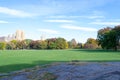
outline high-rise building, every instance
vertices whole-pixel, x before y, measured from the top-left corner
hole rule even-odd
[[[25,39],[25,36],[24,31],[20,30],[17,30],[15,34],[15,39],[21,41]]]
[[[15,33],[15,34],[10,35],[10,34],[6,37],[7,36],[0,37],[0,42],[8,42],[12,40],[16,40],[21,41],[25,39],[25,35],[24,31],[20,30],[17,30]]]

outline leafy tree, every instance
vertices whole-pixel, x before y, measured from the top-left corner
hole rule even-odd
[[[72,40],[68,42],[68,47],[71,48],[76,48],[77,47],[77,43],[75,39],[72,39]]]
[[[39,42],[37,41],[31,41],[30,44],[30,49],[38,49],[38,46]]]
[[[38,49],[47,49],[47,42],[45,41],[39,41],[38,45]]]
[[[113,28],[113,31],[117,32],[115,33],[116,35],[116,46],[119,47],[120,47],[120,25],[116,26]]]
[[[68,44],[64,38],[50,38],[52,39],[48,39],[46,40],[48,48],[49,49],[64,49],[68,48]]]
[[[74,49],[77,45],[77,43],[75,39],[73,39],[72,38],[71,43]]]
[[[98,32],[98,36],[97,37],[99,46],[100,44],[103,49],[112,49],[117,50],[118,45],[119,47],[120,37],[120,26],[117,26],[113,28],[108,28],[100,29]]]
[[[28,39],[23,40],[25,41],[26,45],[26,49],[30,49],[30,43],[34,40]]]
[[[68,47],[68,45],[65,39],[63,38],[57,38],[56,41],[56,49],[67,49]]]
[[[81,49],[79,48],[83,48],[83,44],[82,43],[78,43],[76,48]]]
[[[16,49],[17,47],[17,40],[13,40],[9,42],[13,45],[11,45],[12,47],[12,49]]]
[[[52,39],[48,39],[46,40],[47,44],[47,49],[56,49],[56,38],[50,38]]]
[[[97,40],[92,38],[88,38],[87,42],[84,44],[84,48],[90,49],[94,49],[98,48]]]
[[[24,40],[22,41],[18,41],[16,45],[17,49],[26,49],[27,46],[25,41]]]
[[[112,28],[108,27],[107,28],[101,29],[98,31],[97,39],[98,41],[98,45],[102,45],[100,46],[104,49],[107,49],[107,46],[108,42],[107,44],[108,39],[107,36],[107,32],[108,34],[110,30],[111,32]]]
[[[15,49],[15,44],[14,43],[8,42],[6,45],[6,49],[11,50]]]
[[[0,49],[3,50],[6,48],[6,43],[4,42],[0,42]]]

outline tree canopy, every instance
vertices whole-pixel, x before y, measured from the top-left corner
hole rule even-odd
[[[98,31],[97,40],[98,40],[98,44],[101,45],[102,48],[105,49],[112,49],[117,50],[117,49],[120,45],[120,26],[115,26],[114,28],[106,27],[108,28],[101,29]]]

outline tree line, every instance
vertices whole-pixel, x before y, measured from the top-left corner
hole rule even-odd
[[[13,40],[9,42],[0,42],[0,49],[14,50],[23,49],[67,49],[68,47],[67,41],[63,38],[50,38],[52,39],[40,40],[34,40],[28,39],[21,41]]]
[[[81,43],[77,43],[75,39],[70,40],[72,41],[67,41],[63,38],[49,38],[51,39],[41,40],[36,40],[26,39],[22,41],[13,40],[9,42],[0,42],[0,49],[2,50],[6,49],[9,50],[13,50],[28,49],[69,49],[67,48],[72,49],[96,49],[98,46],[96,40],[97,39],[89,38],[88,38],[87,42],[85,44]]]
[[[111,49],[116,50],[120,49],[120,26],[115,26],[114,28],[108,27],[98,30],[97,37],[97,39],[92,38],[88,38],[86,42],[84,44],[82,43],[77,43],[75,39],[73,39],[70,41],[68,41],[63,38],[52,38],[44,40],[36,40],[26,39],[22,41],[13,40],[9,42],[0,42],[0,49],[3,50],[5,49],[10,50],[28,49],[69,49],[67,48],[72,49],[108,49],[106,50]]]

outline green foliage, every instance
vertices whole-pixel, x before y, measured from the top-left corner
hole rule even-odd
[[[12,47],[12,49],[17,49],[17,40],[13,40],[9,42],[13,45],[11,45]]]
[[[97,40],[92,38],[88,38],[87,42],[84,44],[84,48],[89,49],[94,49],[98,48]]]
[[[78,43],[76,47],[76,49],[82,49],[83,48],[83,44],[82,43]]]
[[[11,50],[15,49],[15,44],[14,43],[8,42],[6,45],[6,49]]]
[[[68,45],[65,39],[63,38],[57,38],[56,41],[56,49],[67,49],[68,47]]]
[[[113,27],[113,31],[117,32],[116,33],[116,44],[119,49],[120,49],[120,25],[117,26],[116,25],[114,29]]]
[[[67,49],[68,48],[68,44],[64,38],[50,38],[52,39],[43,40],[39,40],[33,41],[29,39],[28,39],[21,41],[13,40],[7,43],[6,48],[7,49],[11,50],[15,49],[13,50],[20,49]]]
[[[31,41],[30,45],[30,49],[47,49],[47,42],[46,41],[42,41],[36,40],[38,41]]]
[[[38,44],[38,49],[47,49],[47,42],[45,41],[39,41]]]
[[[31,41],[29,45],[30,47],[30,49],[38,49],[39,41]]]
[[[25,41],[24,40],[22,41],[18,41],[16,45],[16,48],[19,49],[26,49],[27,45]]]
[[[72,39],[72,40],[68,42],[68,46],[69,48],[73,48],[73,49],[77,47],[77,43],[75,39]]]
[[[0,42],[0,50],[4,50],[6,47],[6,43],[4,42]]]
[[[50,39],[45,40],[47,41],[48,50],[49,49],[67,49],[68,48],[68,44],[64,38],[52,38]]]
[[[23,40],[25,41],[26,45],[26,49],[30,49],[30,43],[34,40],[28,39]]]
[[[98,37],[97,35],[98,42],[99,46],[100,44],[102,48],[105,49],[112,49],[117,50],[117,48],[120,44],[120,26],[116,26],[115,28],[107,28],[109,27],[102,29],[101,28],[98,32]]]

